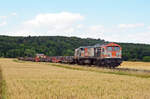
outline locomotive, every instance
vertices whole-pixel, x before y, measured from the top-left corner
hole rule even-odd
[[[81,65],[89,65],[89,66],[93,65],[105,67],[112,68],[114,68],[118,66],[122,63],[122,50],[121,46],[115,43],[109,43],[105,44],[101,44],[103,45],[97,44],[93,46],[82,46],[76,49],[75,50],[74,56],[47,56],[43,54],[37,54],[35,58],[30,57],[20,58],[18,59],[21,60],[30,61],[41,62],[45,62],[62,63],[78,64]]]
[[[108,67],[114,67],[112,68],[119,66],[122,62],[122,47],[121,49],[120,45],[113,43],[110,43],[106,44],[101,44],[103,45],[97,44],[93,46],[86,46],[80,47],[76,49],[75,50],[74,59],[75,63],[82,65],[86,64],[87,65],[94,65]]]

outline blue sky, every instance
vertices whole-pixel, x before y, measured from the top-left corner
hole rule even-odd
[[[150,35],[150,11],[149,13],[150,7],[150,0],[1,0],[0,5],[0,35],[24,36],[33,35],[47,35],[51,36],[55,35],[70,36],[76,36],[86,38],[84,37],[97,38],[101,38],[110,41],[124,42],[145,43],[150,43],[149,37]]]

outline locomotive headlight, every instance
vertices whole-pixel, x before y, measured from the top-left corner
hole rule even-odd
[[[112,57],[112,54],[110,53],[108,53],[108,57]]]
[[[120,55],[119,51],[118,53],[117,51],[116,56],[119,57]]]

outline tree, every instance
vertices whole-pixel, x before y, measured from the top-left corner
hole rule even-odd
[[[35,50],[30,49],[26,49],[25,52],[25,56],[32,57],[34,57],[36,53]]]
[[[73,37],[55,36],[38,36],[20,37],[1,36],[0,37],[0,57],[11,57],[9,58],[16,57],[21,57],[28,56],[32,57],[37,53],[42,53],[49,56],[70,56],[74,55],[74,49],[75,49],[81,46],[91,46],[97,44],[109,43],[105,41],[100,39],[84,38]],[[117,44],[121,45],[122,49],[122,53],[123,59],[124,60],[128,61],[129,60],[143,61],[145,56],[150,56],[150,45],[148,44],[143,44],[125,43],[118,43],[117,41]]]
[[[143,59],[143,61],[148,62],[150,62],[150,56],[144,56]]]

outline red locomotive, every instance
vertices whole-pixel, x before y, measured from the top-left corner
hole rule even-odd
[[[93,46],[88,46],[80,47],[76,49],[75,50],[74,56],[50,56],[50,57],[43,54],[37,54],[35,58],[27,57],[29,58],[18,58],[21,60],[26,60],[30,61],[31,60],[37,62],[45,62],[62,63],[69,63],[73,64],[88,65],[93,65],[106,67],[113,68],[119,66],[122,62],[122,47],[121,49],[120,45],[113,43],[109,43],[107,44],[101,44],[103,45],[98,44]]]
[[[98,44],[94,46],[90,46],[80,47],[76,49],[75,48],[75,53],[74,57],[75,63],[83,65],[85,64],[90,65],[95,65],[109,67],[114,67],[119,66],[122,62],[122,47],[121,49],[120,45],[113,43],[108,43],[110,44],[106,44],[100,45]]]

